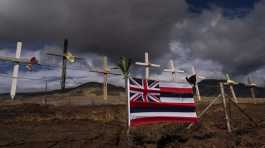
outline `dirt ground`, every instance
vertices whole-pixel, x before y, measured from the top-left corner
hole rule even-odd
[[[185,127],[188,125],[164,124],[144,126],[130,129],[130,134],[127,134],[127,110],[125,105],[85,106],[59,106],[30,104],[20,104],[15,105],[0,105],[0,147],[11,148],[102,148],[118,147],[123,148],[129,147],[136,148],[146,147],[147,148],[164,148],[162,147],[173,148],[183,147],[192,148],[247,148],[265,148],[265,104],[241,104],[240,106],[254,119],[258,126],[251,122],[234,107],[231,105],[231,112],[233,132],[229,134],[226,129],[222,105],[214,105],[200,120],[199,124],[194,126],[189,131]],[[197,109],[199,113],[207,104],[199,104]]]

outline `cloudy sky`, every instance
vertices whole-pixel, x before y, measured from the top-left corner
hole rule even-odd
[[[210,78],[222,78],[224,73],[230,73],[235,79],[244,82],[249,75],[260,84],[264,85],[265,59],[265,0],[182,0],[78,0],[47,0],[43,1],[29,0],[0,0],[0,55],[15,56],[16,41],[21,40],[23,44],[22,57],[36,56],[42,64],[51,66],[38,66],[34,68],[33,72],[29,72],[21,65],[20,76],[28,78],[19,80],[19,91],[36,89],[40,90],[45,87],[44,79],[48,79],[49,88],[59,88],[60,66],[60,59],[45,55],[45,52],[54,50],[58,51],[62,49],[64,37],[69,39],[69,50],[84,59],[69,66],[67,85],[71,86],[90,81],[102,81],[101,76],[87,71],[92,68],[100,68],[102,55],[109,56],[110,62],[113,66],[120,56],[131,57],[134,61],[143,60],[144,52],[150,51],[152,63],[161,64],[161,68],[154,71],[153,78],[168,79],[168,74],[162,73],[163,68],[167,67],[169,59],[173,59],[178,67],[190,73],[193,64],[199,73]],[[12,64],[0,61],[0,92],[8,91],[10,84],[10,79],[5,77],[11,74]],[[139,76],[143,75],[143,70],[134,66],[133,70],[135,75]],[[119,77],[111,77],[110,81],[122,85]],[[180,74],[180,78],[185,77]]]

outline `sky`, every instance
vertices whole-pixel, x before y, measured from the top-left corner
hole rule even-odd
[[[264,85],[265,59],[264,43],[265,33],[265,0],[181,0],[174,1],[170,0],[117,0],[113,1],[109,0],[48,0],[44,1],[26,0],[0,0],[0,9],[0,55],[9,56],[14,56],[17,40],[23,41],[22,57],[29,57],[36,56],[43,65],[53,65],[52,67],[38,66],[30,73],[21,65],[20,77],[32,78],[19,80],[19,91],[38,90],[45,88],[44,79],[48,79],[50,89],[59,88],[60,68],[60,59],[45,55],[46,51],[60,52],[65,38],[69,39],[69,50],[84,59],[72,65],[69,64],[67,86],[73,86],[90,81],[102,81],[102,76],[94,73],[90,73],[88,69],[95,69],[100,68],[103,54],[108,56],[111,65],[115,64],[120,56],[126,56],[136,61],[143,61],[145,51],[149,52],[153,63],[160,64],[162,68],[152,70],[152,78],[169,79],[169,74],[162,72],[163,68],[167,68],[169,59],[173,59],[178,68],[182,69],[190,74],[192,64],[196,67],[198,73],[209,78],[223,78],[223,73],[229,73],[235,79],[242,82],[249,76],[260,85]],[[0,61],[0,74],[1,92],[9,91],[10,79],[6,78],[12,72],[12,64]],[[144,72],[142,67],[133,66],[132,71],[133,75],[143,76]],[[110,78],[110,82],[122,86],[122,79],[114,76]],[[180,80],[186,76],[179,75]]]

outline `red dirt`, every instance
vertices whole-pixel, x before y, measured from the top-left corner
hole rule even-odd
[[[265,104],[253,105],[255,104],[246,104],[240,105],[258,124],[257,128],[235,108],[232,108],[232,123],[233,131],[231,134],[227,133],[222,105],[216,105],[212,108],[201,118],[200,123],[189,130],[184,129],[186,125],[166,124],[152,125],[132,128],[128,138],[127,133],[126,123],[127,115],[126,105],[88,106],[58,106],[30,104],[22,104],[20,105],[4,105],[0,106],[0,147],[13,148],[28,148],[32,147],[45,148],[84,148],[93,147],[97,148],[108,147],[119,147],[123,148],[128,147],[145,147],[150,148],[155,147],[159,148],[166,147],[171,148],[176,147],[201,148],[215,148],[234,147],[265,148]],[[206,104],[202,104],[198,106],[198,111],[202,110]]]

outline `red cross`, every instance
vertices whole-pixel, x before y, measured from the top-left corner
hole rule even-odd
[[[147,80],[144,80],[144,85],[143,94],[144,102],[148,102],[148,84]]]

